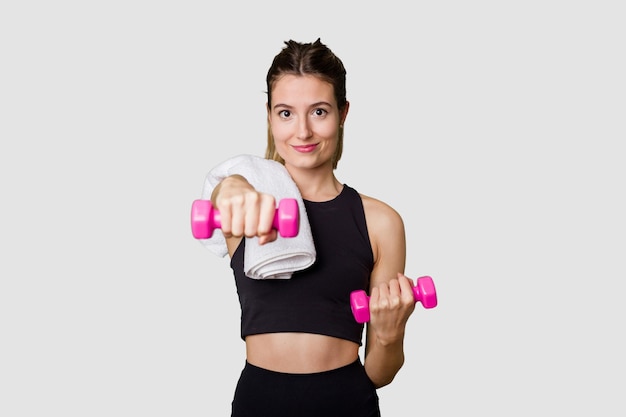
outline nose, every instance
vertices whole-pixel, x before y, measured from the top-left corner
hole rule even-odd
[[[300,118],[298,122],[297,131],[297,135],[298,139],[300,139],[304,140],[310,138],[312,135],[312,131],[310,127],[310,123],[308,119],[306,117],[304,118]]]

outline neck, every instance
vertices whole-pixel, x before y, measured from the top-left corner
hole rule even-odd
[[[295,169],[287,167],[288,171],[295,182],[303,198],[308,201],[319,202],[328,201],[336,197],[342,191],[343,184],[338,181],[332,170],[326,170],[315,172],[308,170],[305,172]]]

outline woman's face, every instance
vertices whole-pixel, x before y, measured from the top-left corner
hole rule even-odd
[[[271,92],[272,107],[268,111],[268,119],[277,151],[284,160],[286,165],[298,168],[315,168],[326,165],[332,166],[332,157],[335,151],[338,141],[339,126],[345,118],[345,113],[340,115],[334,95],[334,89],[332,85],[314,76],[284,75],[276,81]]]

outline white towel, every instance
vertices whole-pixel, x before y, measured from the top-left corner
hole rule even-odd
[[[243,175],[258,191],[273,195],[278,203],[282,198],[295,198],[298,202],[300,223],[297,237],[284,238],[279,235],[276,241],[259,246],[258,238],[245,238],[244,269],[246,276],[256,279],[289,279],[293,272],[305,269],[312,265],[315,261],[316,253],[310,227],[302,197],[295,183],[284,166],[278,162],[252,155],[243,155],[234,157],[223,162],[211,170],[206,176],[201,199],[210,199],[213,189],[226,177],[235,174]],[[220,229],[216,229],[210,239],[199,239],[205,246],[218,256],[224,257],[228,253],[224,237]]]

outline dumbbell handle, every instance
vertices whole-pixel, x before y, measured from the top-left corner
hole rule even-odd
[[[437,303],[437,297],[433,279],[429,276],[424,276],[417,279],[416,285],[412,289],[415,302],[421,302],[424,308],[430,309],[436,307]],[[370,318],[369,305],[369,297],[364,290],[355,290],[350,295],[350,299],[351,307],[355,320],[360,323],[368,322]]]
[[[221,228],[221,219],[219,211],[214,208],[210,200],[196,200],[192,203],[191,216],[191,226],[193,236],[197,239],[207,239],[212,236],[214,229]],[[277,230],[282,237],[293,237],[297,236],[299,227],[299,213],[298,204],[296,199],[287,198],[280,201],[275,213],[273,221],[273,228]]]

